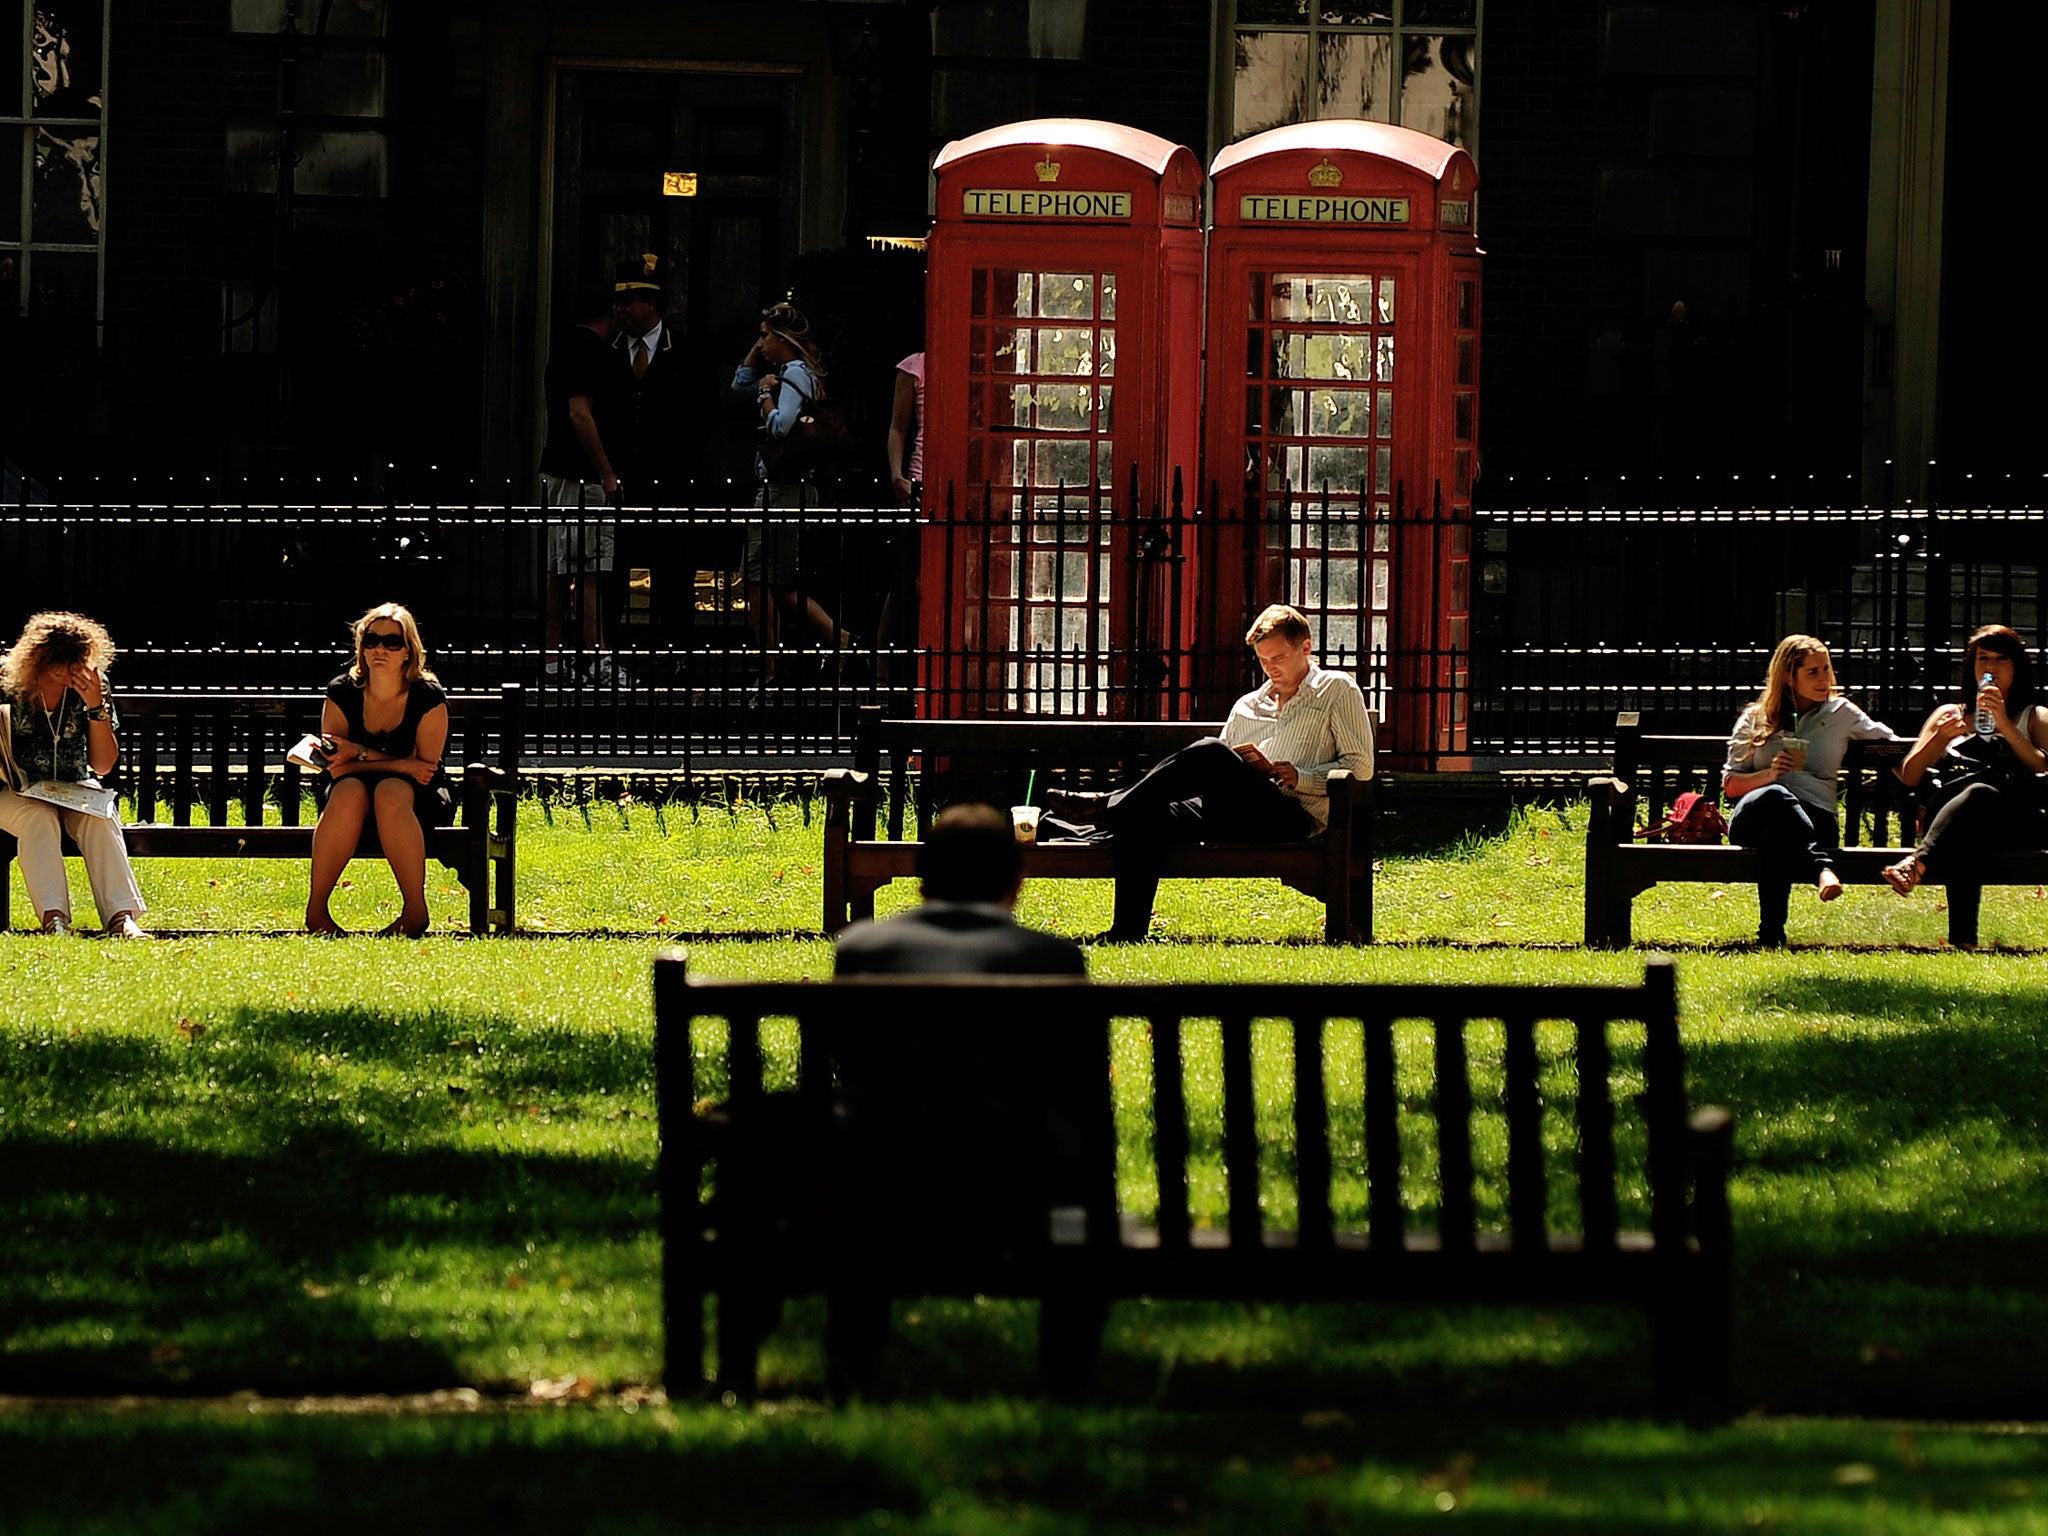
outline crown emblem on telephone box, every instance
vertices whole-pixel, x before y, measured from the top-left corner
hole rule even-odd
[[[1049,154],[1035,165],[1035,169],[1038,180],[1042,182],[1057,182],[1062,168],[1060,163],[1053,160]]]
[[[1320,188],[1335,187],[1342,183],[1343,172],[1326,158],[1306,174],[1309,185]]]

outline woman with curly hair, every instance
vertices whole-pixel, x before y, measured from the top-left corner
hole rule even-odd
[[[1790,890],[1795,881],[1812,880],[1823,903],[1839,898],[1844,886],[1833,866],[1833,851],[1840,846],[1836,776],[1850,741],[1893,739],[1894,731],[1839,694],[1828,647],[1814,636],[1797,634],[1784,637],[1774,650],[1761,694],[1742,712],[1732,733],[1723,772],[1723,791],[1735,808],[1729,819],[1730,842],[1762,851],[1764,870],[1758,883],[1760,945],[1777,948],[1785,943]]]
[[[68,833],[81,852],[103,928],[109,937],[146,938],[137,918],[146,908],[134,877],[118,818],[63,806],[17,790],[39,785],[99,787],[99,776],[111,770],[119,757],[119,716],[104,679],[116,649],[103,625],[68,611],[36,613],[0,663],[0,692],[7,707],[10,751],[19,776],[17,785],[0,785],[0,828],[18,839],[18,855],[28,893],[44,934],[66,934],[71,929],[71,906],[61,838]]]
[[[387,603],[371,608],[352,624],[355,656],[348,671],[329,682],[320,733],[334,744],[326,753],[326,772],[314,785],[322,812],[314,834],[306,929],[312,933],[337,935],[343,932],[329,913],[329,897],[373,817],[377,842],[396,879],[402,898],[401,913],[381,934],[417,938],[430,923],[425,896],[425,830],[452,820],[454,795],[441,761],[450,729],[445,694],[429,667],[414,616],[400,604]]]

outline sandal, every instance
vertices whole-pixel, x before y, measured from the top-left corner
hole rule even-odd
[[[1882,870],[1882,878],[1900,897],[1909,897],[1924,879],[1925,869],[1916,854]]]

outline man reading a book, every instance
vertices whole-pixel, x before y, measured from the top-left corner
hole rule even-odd
[[[1206,737],[1170,755],[1134,783],[1109,794],[1057,793],[1046,797],[1050,808],[1074,820],[1048,820],[1051,832],[1109,837],[1118,871],[1112,941],[1141,941],[1148,931],[1162,848],[1174,843],[1290,841],[1315,836],[1328,825],[1328,775],[1339,767],[1362,779],[1373,776],[1373,734],[1363,695],[1355,677],[1316,665],[1309,622],[1292,605],[1274,604],[1263,610],[1246,634],[1267,682],[1236,700],[1220,737]]]

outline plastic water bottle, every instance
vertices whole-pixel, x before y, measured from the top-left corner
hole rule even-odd
[[[1975,714],[1974,721],[1975,732],[1980,736],[1987,738],[1995,736],[1997,728],[1991,712],[1980,704]],[[1987,671],[1979,679],[1980,691],[1993,685],[1993,675]]]

